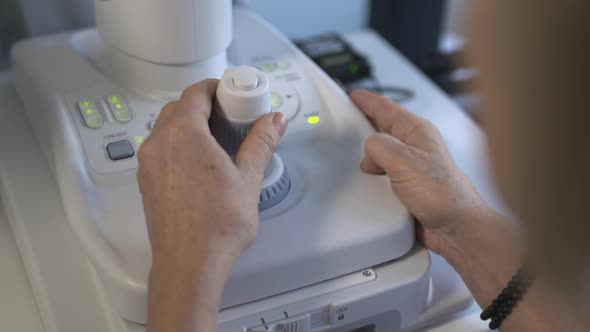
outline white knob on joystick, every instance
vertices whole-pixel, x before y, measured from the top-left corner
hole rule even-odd
[[[257,120],[271,112],[271,97],[269,80],[263,72],[251,67],[242,66],[227,69],[221,79],[217,88],[216,99],[210,122],[211,132],[223,148],[231,155],[235,155],[238,151],[241,144]],[[262,211],[270,208],[281,202],[288,194],[291,184],[287,171],[280,157],[275,154],[265,173],[260,199],[259,208]]]

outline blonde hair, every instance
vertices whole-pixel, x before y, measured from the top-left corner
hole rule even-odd
[[[473,36],[479,45],[476,58],[481,60],[483,69],[482,86],[485,93],[492,157],[499,186],[508,204],[524,224],[530,237],[531,254],[538,268],[561,281],[578,277],[581,281],[590,264],[590,93],[590,1],[584,0],[547,1],[543,0],[495,0],[490,12],[483,14],[488,18],[483,22],[472,22],[473,28],[482,32]]]

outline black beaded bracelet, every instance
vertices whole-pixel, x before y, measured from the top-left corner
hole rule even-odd
[[[481,313],[480,318],[485,321],[491,319],[489,326],[490,330],[495,330],[499,328],[503,322],[513,310],[518,302],[525,294],[533,282],[532,276],[526,272],[526,268],[522,267],[503,290],[499,296]]]

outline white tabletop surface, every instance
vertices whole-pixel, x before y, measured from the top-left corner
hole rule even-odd
[[[6,216],[0,204],[0,331],[11,331],[44,332],[41,321],[23,265]],[[364,53],[368,55],[374,67],[380,81],[385,84],[399,84],[399,77],[395,77],[395,71],[387,65],[392,62],[399,62],[399,54],[377,35],[369,31],[365,31],[351,34],[346,37]],[[485,324],[478,319],[478,308],[473,308],[455,317],[450,317],[448,322],[426,330],[430,332],[470,332],[487,331]],[[8,108],[18,108],[23,107],[19,104],[9,73],[0,73],[0,110]],[[0,163],[2,158],[7,158],[11,156],[1,156]],[[0,112],[0,121],[2,121],[2,112]]]

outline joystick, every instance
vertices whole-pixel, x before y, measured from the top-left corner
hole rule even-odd
[[[269,80],[263,72],[251,67],[243,66],[227,69],[220,80],[217,90],[215,103],[210,122],[211,131],[213,135],[230,156],[234,156],[245,138],[258,119],[271,112],[271,97]],[[286,168],[281,158],[275,154],[265,172],[259,204],[259,211],[267,210],[280,203],[288,194],[291,186],[291,182]]]

